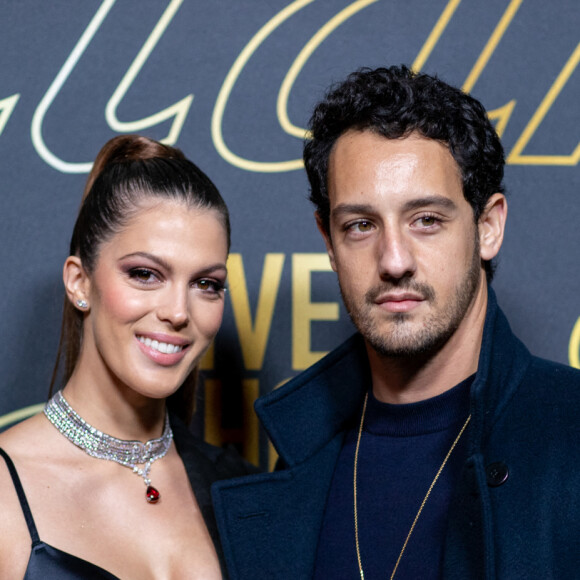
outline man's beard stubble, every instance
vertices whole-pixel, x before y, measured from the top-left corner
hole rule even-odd
[[[425,319],[420,329],[412,331],[405,326],[412,317],[412,313],[395,313],[389,314],[391,324],[388,331],[379,331],[376,319],[380,316],[375,300],[380,295],[394,289],[411,291],[418,294],[431,305],[436,305],[437,296],[432,286],[418,282],[408,277],[383,282],[378,286],[370,289],[365,295],[363,306],[356,304],[347,297],[341,287],[340,289],[347,311],[358,330],[369,344],[382,358],[409,358],[433,355],[445,344],[458,328],[472,302],[481,277],[481,261],[479,253],[479,241],[476,235],[473,257],[468,270],[456,290],[455,295],[442,309],[434,312]]]

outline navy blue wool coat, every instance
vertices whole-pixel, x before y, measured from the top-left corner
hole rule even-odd
[[[580,579],[580,371],[532,356],[512,332],[490,289],[478,370],[471,391],[471,418],[468,452],[452,504],[445,543],[444,578],[452,580],[481,579]],[[312,577],[327,495],[347,424],[359,410],[370,381],[368,363],[362,338],[356,335],[292,381],[258,400],[255,408],[281,459],[281,470],[215,483],[212,492],[223,548],[231,579],[307,579]]]

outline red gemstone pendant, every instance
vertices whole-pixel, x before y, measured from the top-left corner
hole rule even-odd
[[[160,494],[158,490],[152,486],[151,485],[147,487],[146,492],[146,499],[148,503],[157,503],[160,498]]]

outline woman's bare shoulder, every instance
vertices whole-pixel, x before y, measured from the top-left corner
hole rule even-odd
[[[35,453],[41,445],[49,426],[50,426],[43,414],[37,414],[13,426],[0,434],[0,448],[4,449],[16,462],[15,457],[24,457]]]
[[[0,497],[0,536],[2,540],[0,544],[0,578],[20,578],[24,576],[30,554],[32,541],[26,522],[22,506],[17,494],[14,480],[4,459],[0,457],[0,487],[3,491]],[[34,453],[35,445],[42,441],[43,435],[43,422],[35,416],[22,422],[0,434],[0,446],[8,455],[14,464],[17,475],[19,470],[19,465],[26,464]]]

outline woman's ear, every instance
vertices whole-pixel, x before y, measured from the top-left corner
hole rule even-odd
[[[480,255],[482,260],[489,261],[493,259],[498,253],[503,241],[505,226],[507,215],[507,201],[504,195],[500,193],[495,193],[489,199],[479,219],[478,225],[480,248]]]
[[[63,269],[63,278],[66,294],[71,303],[78,309],[86,313],[90,307],[89,299],[90,289],[90,280],[83,267],[80,258],[73,256],[69,256],[66,260]]]

